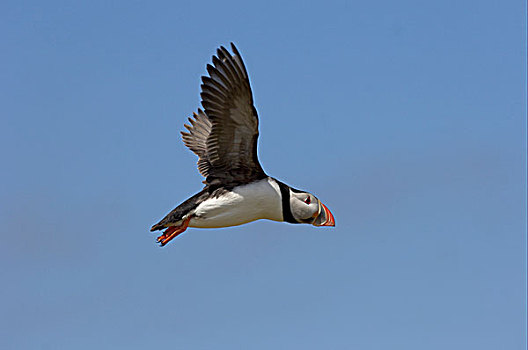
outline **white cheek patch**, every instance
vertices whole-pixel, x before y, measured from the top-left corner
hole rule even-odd
[[[303,201],[293,196],[290,200],[291,207],[293,216],[298,219],[305,220],[310,218],[314,216],[320,210],[317,202],[313,202],[308,205]]]

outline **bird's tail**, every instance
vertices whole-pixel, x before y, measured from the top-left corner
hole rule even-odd
[[[158,223],[152,226],[150,230],[151,232],[165,229],[167,227],[163,222],[163,220]]]

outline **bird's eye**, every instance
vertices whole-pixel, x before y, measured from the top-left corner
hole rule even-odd
[[[305,201],[305,203],[309,205],[311,202],[311,200],[309,196],[308,196]]]

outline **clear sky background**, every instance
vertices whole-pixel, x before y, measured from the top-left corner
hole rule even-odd
[[[0,316],[0,349],[525,349],[526,310],[526,1],[405,1],[323,1],[317,3],[281,1],[108,2],[2,1],[0,8],[0,148],[2,164],[0,175]],[[149,227],[201,187],[195,156],[183,146],[179,134],[187,117],[198,108],[200,78],[218,45],[237,44],[248,68],[260,121],[259,159],[267,173],[295,187],[312,191],[332,210],[337,222],[335,229],[261,221],[234,228],[209,230],[191,229],[163,248],[157,246]]]

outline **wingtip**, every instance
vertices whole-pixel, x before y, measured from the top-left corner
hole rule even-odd
[[[207,72],[211,75],[215,70],[214,66],[208,63],[206,66],[206,68]],[[213,62],[215,61],[215,57],[217,56],[213,56]],[[202,76],[202,80],[203,82],[203,78],[206,76]],[[217,57],[216,59],[218,59]]]

